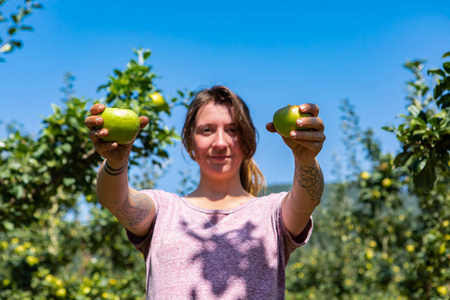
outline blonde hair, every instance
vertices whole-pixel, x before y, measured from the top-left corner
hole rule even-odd
[[[240,97],[225,86],[213,86],[213,87],[199,91],[195,96],[189,106],[182,132],[182,141],[185,148],[192,159],[195,160],[193,149],[193,141],[196,117],[201,107],[211,102],[223,105],[228,105],[233,108],[235,121],[238,123],[238,138],[240,147],[243,152],[244,157],[240,167],[240,178],[243,188],[252,195],[257,196],[265,186],[265,180],[263,174],[257,166],[253,158],[257,144],[256,140],[257,136],[257,132],[251,119],[248,107]]]

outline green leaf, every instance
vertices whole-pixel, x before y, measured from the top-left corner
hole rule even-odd
[[[98,92],[102,90],[102,89],[106,89],[109,85],[107,84],[102,85],[98,86],[97,91]]]
[[[21,48],[23,44],[21,41],[17,40],[12,40],[10,41],[15,47],[20,48]]]
[[[427,165],[428,159],[420,159],[415,162],[418,162],[414,164],[414,170],[417,174],[418,173],[422,172],[426,165]]]
[[[7,31],[9,36],[13,36],[17,31],[17,28],[15,27],[10,27]]]
[[[22,179],[23,183],[28,184],[31,178],[29,174],[23,174]]]
[[[63,152],[61,148],[59,147],[58,147],[54,149],[54,153],[58,156],[61,156]]]
[[[401,124],[400,124],[397,129],[398,132],[402,133],[403,132],[405,127],[406,127],[407,124],[405,123]]]
[[[143,59],[146,60],[150,57],[151,53],[151,51],[149,50],[145,50],[143,55]]]
[[[413,152],[402,152],[397,155],[394,160],[394,165],[398,167],[399,166],[407,166],[407,162],[413,154]]]
[[[71,152],[72,148],[72,146],[68,143],[63,143],[65,144],[61,145],[61,148],[64,152],[69,153]]]
[[[74,178],[67,178],[67,177],[63,179],[63,183],[65,186],[69,186],[73,185],[76,181],[76,179]]]
[[[407,110],[409,111],[412,116],[417,117],[419,115],[420,111],[415,105],[411,105],[409,106],[408,106]]]
[[[443,64],[443,66],[444,70],[448,73],[450,73],[450,62],[447,62]]]
[[[17,170],[21,168],[21,164],[17,162],[13,162],[9,164],[9,168],[13,170]]]
[[[426,64],[426,60],[412,60],[414,61],[409,61],[405,62],[403,66],[407,69],[413,71],[420,68],[425,62]]]
[[[123,76],[122,75],[122,72],[120,70],[116,69],[113,70],[115,74],[119,77]]]
[[[20,30],[25,31],[32,31],[35,29],[32,27],[27,25],[23,25],[19,27]]]
[[[61,111],[60,107],[53,103],[51,105],[55,115],[56,114],[57,114],[61,112]]]
[[[424,123],[425,125],[427,121],[427,117],[426,114],[422,111],[420,111],[419,115],[420,121],[421,119]]]
[[[22,199],[22,198],[24,195],[24,187],[21,185],[17,185],[14,187],[16,199]]]
[[[437,75],[444,77],[446,76],[446,74],[443,70],[439,69],[430,69],[432,70],[428,70],[427,73],[428,75],[432,74]]]
[[[10,222],[5,220],[4,222],[3,220],[3,225],[7,231],[10,231],[14,230],[14,224]]]
[[[18,16],[16,15],[18,14],[11,14],[11,17],[14,23],[17,24],[21,21],[20,20]]]
[[[441,96],[439,100],[436,102],[438,106],[442,107],[444,109],[448,107],[450,107],[450,93],[447,94],[442,96]]]
[[[425,121],[421,118],[419,117],[418,117],[411,119],[410,124],[410,126],[413,128],[422,127],[422,128],[426,126],[426,125]]]
[[[447,113],[444,111],[439,111],[441,112],[437,113],[430,118],[439,118],[443,119],[446,117]]]
[[[444,84],[440,83],[442,84],[437,84],[434,89],[434,98],[437,99],[441,96],[444,90]]]
[[[421,140],[423,135],[428,131],[424,129],[419,129],[421,130],[415,130],[413,131],[413,135],[418,136],[418,139],[416,140]]]
[[[431,161],[428,161],[422,170],[414,176],[414,181],[415,187],[419,190],[426,192],[430,191],[434,188],[437,177],[435,168],[435,164]]]
[[[450,57],[450,52],[446,52],[442,57],[443,58]]]
[[[22,16],[24,17],[32,13],[32,10],[30,9],[22,9],[20,10],[20,14],[24,15]]]

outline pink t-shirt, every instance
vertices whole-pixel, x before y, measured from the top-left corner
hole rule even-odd
[[[313,228],[312,217],[302,234],[293,239],[285,227],[281,215],[281,201],[287,192],[254,198],[242,205],[230,210],[209,210],[194,206],[188,199],[160,190],[143,190],[156,202],[156,216],[148,235],[141,238],[127,231],[130,242],[143,254],[146,265],[146,283],[147,299],[265,299],[284,299],[285,291],[285,267],[292,252],[308,241]]]

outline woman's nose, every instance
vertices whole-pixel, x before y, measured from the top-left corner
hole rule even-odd
[[[213,148],[216,149],[222,150],[226,148],[227,146],[226,137],[224,133],[225,132],[217,131],[215,137],[213,144]]]

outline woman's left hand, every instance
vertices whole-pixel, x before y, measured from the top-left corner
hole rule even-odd
[[[300,163],[305,164],[311,164],[322,148],[325,140],[324,127],[323,121],[318,117],[319,109],[317,105],[310,103],[300,105],[300,113],[308,113],[312,115],[312,117],[304,117],[297,119],[297,126],[308,128],[311,130],[301,131],[291,131],[290,138],[282,137],[287,146],[292,150],[295,160]],[[267,130],[271,132],[277,132],[272,122],[268,122],[266,126]]]

